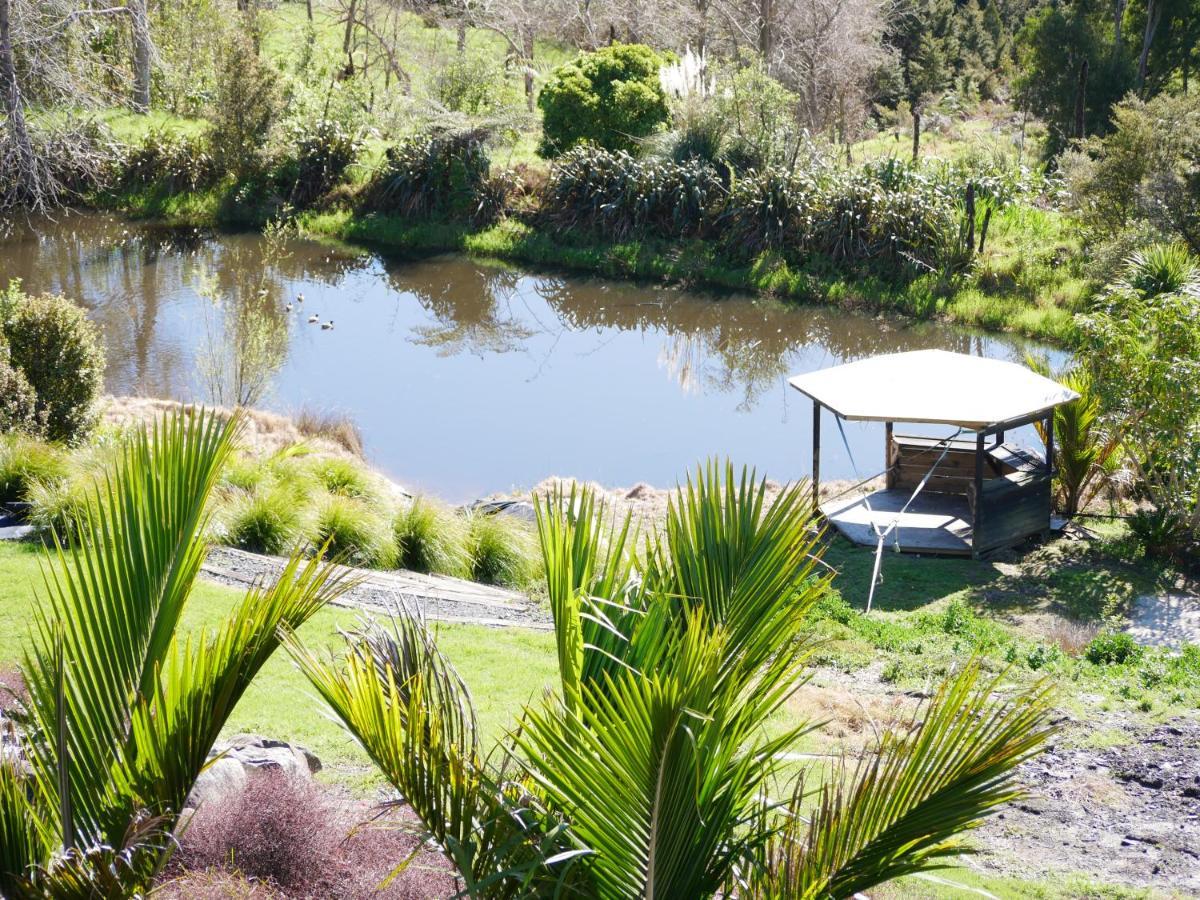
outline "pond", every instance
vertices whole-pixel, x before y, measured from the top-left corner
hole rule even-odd
[[[673,484],[689,467],[713,454],[728,456],[781,481],[810,473],[811,402],[785,385],[788,376],[879,353],[934,347],[1019,361],[1032,346],[1013,337],[983,335],[947,325],[909,322],[738,296],[721,296],[557,274],[532,274],[457,256],[410,261],[303,240],[145,226],[103,216],[71,216],[11,235],[0,246],[0,284],[18,277],[29,291],[61,291],[81,301],[104,331],[109,360],[108,391],[210,402],[219,354],[246,342],[233,337],[239,311],[258,310],[279,342],[278,363],[259,405],[282,412],[343,411],[361,427],[371,462],[405,485],[458,501],[534,484],[551,475],[573,476],[614,486]],[[847,424],[848,454],[830,420],[821,465],[827,479],[870,475],[882,467],[882,426]]]

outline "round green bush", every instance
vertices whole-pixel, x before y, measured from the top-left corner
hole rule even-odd
[[[396,546],[387,522],[363,501],[338,495],[330,495],[318,510],[313,540],[316,547],[327,546],[327,555],[349,565],[383,569],[393,568],[396,562]]]
[[[0,341],[0,433],[21,432],[29,434],[38,434],[42,429],[38,414],[36,393],[21,370],[12,366],[10,350],[4,341]]]
[[[539,95],[538,104],[543,112],[543,138],[539,153],[546,157],[555,156],[583,143],[593,143],[607,149],[634,152],[638,147],[638,140],[659,130],[670,118],[668,99],[659,79],[659,71],[664,61],[652,48],[635,44],[615,44],[580,56],[556,69]]]
[[[502,514],[475,513],[470,518],[469,546],[471,559],[471,578],[482,583],[523,589],[532,583],[536,575],[535,543],[531,530],[522,522]]]
[[[1141,649],[1128,633],[1118,631],[1106,630],[1095,637],[1088,645],[1085,651],[1085,657],[1095,665],[1120,665],[1139,656]]]
[[[278,488],[246,494],[233,502],[227,518],[224,543],[252,552],[279,555],[289,552],[300,538],[303,530],[303,509],[293,492]]]
[[[37,396],[37,414],[44,419],[46,436],[51,440],[73,442],[85,435],[96,420],[96,401],[102,389],[105,358],[98,329],[88,318],[84,309],[61,295],[47,294],[32,296],[9,290],[3,305],[3,332],[10,348],[12,366],[21,370]]]
[[[471,559],[467,546],[468,532],[466,522],[452,510],[440,504],[421,498],[417,498],[397,514],[394,525],[394,537],[398,552],[398,566],[418,572],[465,577],[470,575]]]

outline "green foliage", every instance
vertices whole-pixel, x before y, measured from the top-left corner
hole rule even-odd
[[[103,387],[105,356],[98,329],[88,318],[84,309],[61,295],[46,294],[34,296],[24,295],[14,282],[0,297],[0,327],[9,347],[11,366],[20,370],[37,396],[37,418],[44,423],[45,434],[50,440],[72,442],[85,436],[96,420],[96,402]]]
[[[479,222],[488,222],[499,213],[501,206],[489,181],[490,162],[485,144],[488,133],[484,130],[436,135],[427,133],[415,135],[387,149],[384,160],[363,192],[362,199],[365,209],[419,217],[455,215]]]
[[[305,208],[342,182],[351,165],[357,161],[365,146],[359,129],[355,124],[337,119],[323,117],[314,122],[301,120],[288,122],[283,131],[284,156],[273,164],[271,175],[292,208],[300,209]]]
[[[277,71],[260,56],[254,38],[240,29],[233,29],[230,34],[222,52],[215,95],[210,113],[212,124],[209,137],[212,156],[221,171],[230,173],[240,179],[260,173],[267,159],[266,149],[268,136],[283,108],[283,100]]]
[[[855,263],[879,259],[918,271],[957,268],[960,251],[957,240],[961,223],[957,195],[945,184],[913,167],[892,159],[851,171],[838,169],[788,173],[775,169],[751,173],[736,180],[717,226],[729,251],[739,258],[753,257],[767,250],[782,252],[787,258],[799,260],[815,255],[837,262]]]
[[[1128,53],[1114,54],[1108,24],[1110,12],[1099,4],[1044,5],[1029,16],[1019,34],[1020,60],[1019,75],[1015,80],[1018,103],[1047,122],[1048,133],[1043,152],[1048,159],[1057,156],[1075,137],[1075,117],[1080,68],[1086,61],[1088,67],[1083,105],[1085,135],[1096,135],[1108,132],[1111,108],[1134,86],[1133,65]]]
[[[584,54],[554,70],[538,97],[538,105],[543,113],[543,139],[539,152],[547,158],[563,153],[580,144],[590,143],[609,150],[638,151],[638,139],[648,137],[669,122],[670,113],[666,96],[659,79],[659,71],[664,61],[652,48],[636,44],[615,44]]]
[[[1164,522],[1178,521],[1183,544],[1163,550],[1191,557],[1200,541],[1200,314],[1200,267],[1184,254],[1171,251],[1153,251],[1133,257],[1122,280],[1112,287],[1099,310],[1081,318],[1090,367],[1112,428],[1120,434],[1127,461],[1137,477],[1138,486]]]
[[[222,176],[208,138],[166,129],[155,129],[145,134],[140,142],[128,148],[120,165],[119,186],[127,190],[141,186],[155,185],[167,192],[196,191],[216,183]]]
[[[396,545],[385,517],[362,500],[331,494],[323,500],[316,512],[313,530],[313,545],[319,548],[324,547],[329,555],[348,565],[384,569],[394,568],[396,563]]]
[[[326,660],[292,640],[288,647],[314,686],[411,806],[425,833],[456,866],[467,896],[479,897],[571,895],[622,898],[650,896],[848,896],[900,875],[928,869],[963,849],[956,836],[1016,794],[1012,771],[1047,738],[1048,697],[1042,688],[998,699],[973,664],[950,680],[907,729],[885,735],[848,778],[834,772],[810,816],[804,779],[796,780],[785,808],[767,798],[787,774],[781,761],[807,727],[766,728],[801,683],[813,646],[808,617],[829,586],[816,568],[820,537],[810,526],[813,511],[804,485],[795,486],[767,505],[764,482],[714,463],[673,497],[664,530],[648,538],[640,555],[630,521],[608,523],[590,491],[558,492],[538,502],[538,527],[558,657],[561,693],[530,706],[500,751],[507,768],[499,770],[481,753],[470,695],[418,617],[404,610],[389,631],[375,625],[349,637],[345,661]],[[513,790],[509,759],[521,774],[521,791]]]
[[[772,167],[791,168],[796,162],[805,140],[795,125],[795,113],[800,99],[777,80],[769,75],[763,62],[757,55],[746,54],[722,69],[717,75],[717,89],[710,104],[725,133],[724,159],[735,169],[745,173]]]
[[[183,639],[178,626],[206,553],[206,509],[222,463],[228,456],[239,425],[195,412],[176,414],[126,438],[105,481],[93,489],[85,539],[45,551],[46,581],[35,616],[35,634],[22,671],[29,689],[29,727],[20,735],[27,771],[8,758],[0,761],[0,886],[5,896],[132,896],[146,892],[172,845],[169,835],[221,729],[251,681],[276,648],[280,634],[296,628],[343,589],[330,568],[292,558],[273,587],[253,589],[215,631]]]
[[[1163,94],[1145,102],[1131,95],[1113,107],[1111,132],[1090,138],[1075,151],[1064,155],[1061,165],[1069,208],[1097,238],[1109,239],[1144,222],[1157,233],[1185,240],[1194,252],[1200,253],[1200,94],[1175,95]]]
[[[1065,515],[1072,516],[1087,507],[1117,472],[1121,459],[1121,446],[1118,434],[1106,427],[1102,398],[1090,370],[1078,365],[1064,372],[1052,373],[1047,362],[1027,356],[1026,363],[1040,374],[1054,379],[1079,395],[1078,399],[1055,408],[1052,423],[1054,437],[1056,504]],[[1039,422],[1036,427],[1044,442],[1046,437],[1044,425]]]
[[[62,450],[55,446],[22,434],[0,435],[0,503],[29,500],[29,491],[35,482],[50,482],[66,477],[67,467]]]
[[[433,98],[448,111],[473,116],[479,116],[493,113],[509,99],[505,86],[505,74],[495,57],[473,52],[455,55],[456,56],[434,74],[430,88]]]
[[[418,497],[396,514],[393,531],[398,553],[398,566],[412,571],[468,578],[472,569],[472,558],[468,542],[468,528],[464,518],[433,499]]]
[[[1138,657],[1141,649],[1129,634],[1120,631],[1106,630],[1097,635],[1087,646],[1084,655],[1089,662],[1098,665],[1121,665]]]
[[[39,416],[36,393],[21,369],[14,367],[11,363],[11,352],[2,334],[0,334],[0,435],[16,431],[35,435],[43,430],[43,420]]]
[[[378,491],[373,478],[363,465],[341,457],[318,457],[310,463],[309,469],[318,483],[329,493],[343,497],[374,500],[378,497]]]
[[[619,240],[638,234],[651,233],[688,236],[698,234],[723,204],[726,191],[716,170],[700,160],[676,163],[659,159],[638,160],[624,151],[613,152],[590,147],[579,147],[561,156],[554,165],[543,204],[549,218],[562,227],[596,230]]]
[[[522,522],[504,514],[475,513],[469,517],[468,548],[472,579],[478,582],[516,588],[527,588],[536,577],[535,546],[532,533]]]
[[[224,527],[223,542],[251,552],[278,555],[290,552],[301,542],[305,529],[306,520],[304,499],[284,487],[273,487],[248,493],[231,500],[230,508],[224,515]]]

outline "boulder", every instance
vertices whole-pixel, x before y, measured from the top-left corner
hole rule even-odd
[[[184,806],[193,808],[204,802],[240,793],[245,790],[251,779],[265,772],[280,773],[287,777],[308,779],[323,767],[317,756],[305,748],[272,738],[256,735],[236,735],[228,741],[216,745],[210,753],[208,766],[200,775]]]

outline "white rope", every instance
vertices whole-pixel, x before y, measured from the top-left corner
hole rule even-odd
[[[901,509],[882,532],[874,519],[874,511],[870,506],[869,495],[863,497],[863,502],[868,514],[868,520],[877,540],[873,567],[866,608],[868,614],[872,609],[874,593],[881,580],[882,549],[888,535],[895,531],[894,546],[895,552],[900,552],[899,531],[898,525],[902,517],[924,488],[951,448],[952,442],[966,429],[959,427],[954,434],[939,441],[935,446],[944,445],[942,452],[923,477]],[[835,415],[835,419],[856,479],[860,474],[852,451],[844,430],[841,417]]]

